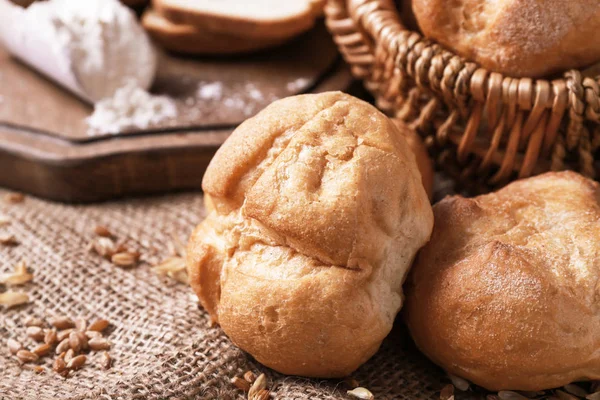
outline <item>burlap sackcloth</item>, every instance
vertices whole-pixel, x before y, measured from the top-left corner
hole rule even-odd
[[[0,308],[0,399],[244,399],[243,393],[232,386],[229,379],[249,369],[266,373],[274,399],[347,399],[347,387],[338,380],[319,380],[285,376],[263,367],[233,345],[219,327],[211,327],[206,314],[198,304],[190,288],[167,277],[159,276],[145,262],[132,269],[121,269],[88,250],[87,246],[97,224],[106,225],[118,238],[125,239],[151,263],[159,261],[168,254],[167,246],[174,234],[185,241],[193,227],[205,217],[201,193],[191,193],[82,206],[46,202],[29,196],[20,204],[0,204],[0,212],[9,216],[13,221],[0,231],[14,234],[21,244],[15,247],[0,247],[0,273],[11,271],[19,260],[26,259],[34,273],[34,281],[18,289],[30,294],[31,304],[7,310]],[[54,314],[108,319],[112,325],[107,337],[112,343],[110,354],[114,361],[111,370],[101,370],[94,355],[85,367],[64,379],[49,369],[41,374],[22,369],[6,348],[8,338],[25,339],[24,321],[31,316],[45,318]],[[352,376],[362,385],[372,391],[376,399],[434,399],[445,382],[444,374],[418,353],[398,320],[396,326],[376,355]],[[1,197],[7,192],[0,189]]]

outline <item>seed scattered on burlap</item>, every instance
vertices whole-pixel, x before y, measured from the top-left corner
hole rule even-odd
[[[45,332],[44,339],[44,343],[51,345],[55,345],[58,341],[57,332],[55,329],[46,329]]]
[[[113,240],[109,238],[105,237],[98,237],[93,240],[91,248],[99,255],[108,259],[110,259],[115,252],[115,244]]]
[[[44,326],[44,322],[40,319],[32,317],[30,317],[26,320],[25,325],[27,327],[35,326],[42,327]]]
[[[69,336],[74,330],[74,328],[69,328],[67,329],[61,330],[58,332],[57,333],[57,338],[58,342],[61,342],[69,337]]]
[[[18,351],[16,355],[19,360],[24,363],[33,362],[38,360],[39,358],[37,355],[27,350],[22,349]]]
[[[96,338],[100,338],[102,337],[102,333],[95,331],[89,331],[89,330],[85,332],[85,334],[89,340]]]
[[[375,398],[373,394],[367,389],[363,387],[357,387],[357,388],[347,391],[347,394],[352,397],[357,399],[364,400],[372,400]]]
[[[16,264],[12,273],[0,274],[0,283],[2,283],[10,286],[13,285],[20,285],[24,284],[33,280],[33,275],[28,272],[25,260],[22,260]]]
[[[443,387],[440,393],[440,400],[450,400],[454,398],[454,386],[451,384],[449,384]]]
[[[253,397],[249,398],[249,400],[266,400],[270,399],[270,391],[265,389],[262,389],[256,393]]]
[[[26,335],[38,342],[42,342],[43,341],[45,336],[44,332],[42,328],[38,326],[31,326],[26,328]]]
[[[470,385],[468,381],[460,377],[451,374],[447,374],[451,380],[454,387],[462,391],[466,391],[469,389]]]
[[[565,391],[573,395],[580,397],[586,397],[588,394],[588,392],[580,386],[579,386],[575,384],[568,384],[563,387]]]
[[[93,350],[96,351],[107,350],[111,348],[110,342],[103,338],[92,338],[88,343],[89,347]]]
[[[69,338],[69,343],[71,348],[74,352],[78,353],[82,350],[83,346],[81,342],[80,338],[76,331],[74,331],[70,333]]]
[[[137,263],[138,259],[137,254],[127,251],[125,252],[121,252],[113,254],[111,258],[112,263],[120,267],[132,267]]]
[[[32,352],[38,356],[38,357],[42,357],[50,353],[51,349],[51,347],[49,344],[43,343],[36,347]]]
[[[64,356],[64,361],[67,363],[72,359],[74,358],[75,354],[74,350],[71,348],[72,349],[68,349]]]
[[[72,319],[65,316],[58,316],[51,319],[50,320],[50,324],[57,328],[57,329],[63,331],[61,330],[71,329],[75,327],[75,323]]]
[[[9,246],[17,246],[19,243],[15,236],[11,234],[3,234],[5,235],[0,235],[0,245]]]
[[[55,352],[56,354],[60,354],[67,351],[70,347],[69,338],[64,338],[57,346]]]
[[[239,389],[245,392],[248,392],[250,388],[250,383],[244,379],[241,378],[237,376],[235,376],[235,377],[231,379],[231,383]]]
[[[499,391],[498,393],[498,397],[502,400],[527,400],[527,397],[524,396],[519,393],[512,391],[507,390],[503,391]]]
[[[251,400],[258,394],[261,390],[266,389],[267,384],[267,380],[265,375],[266,374],[262,373],[256,379],[251,386],[248,392],[248,399]]]
[[[45,372],[45,368],[39,365],[31,365],[27,364],[23,366],[25,367],[23,368],[31,370],[39,374]]]
[[[256,380],[256,376],[252,371],[248,370],[243,374],[243,378],[248,382],[251,384]]]
[[[6,216],[7,215],[0,214],[0,227],[2,227],[10,224],[11,221],[10,217]]]
[[[95,320],[88,328],[88,331],[92,331],[101,332],[108,327],[109,323],[110,322],[104,319],[97,319],[99,320]]]
[[[84,355],[79,355],[75,357],[74,357],[69,361],[67,363],[67,368],[69,369],[76,370],[82,367],[85,363],[87,359],[88,358]]]
[[[75,328],[77,331],[84,332],[87,330],[87,321],[83,318],[78,318],[74,320],[75,324]]]
[[[7,344],[7,346],[11,354],[16,355],[18,351],[22,349],[22,344],[17,341],[13,339],[8,339]]]
[[[13,193],[7,193],[4,197],[4,201],[9,204],[16,204],[21,203],[25,200],[25,196],[21,193],[15,192],[11,192]]]
[[[102,354],[101,364],[104,369],[110,369],[112,364],[112,359],[109,354],[109,353],[105,351]]]
[[[16,306],[25,304],[29,302],[29,297],[27,293],[9,290],[0,294],[0,305],[3,305],[9,308]]]
[[[181,283],[188,284],[189,280],[187,273],[186,263],[184,257],[171,257],[164,260],[158,264],[152,267],[153,271],[160,275],[165,275],[171,278],[176,280]]]
[[[102,225],[97,225],[94,230],[94,233],[98,236],[103,237],[112,238],[113,236],[112,232],[106,227]]]
[[[63,358],[61,357],[56,357],[53,363],[53,370],[58,373],[60,373],[67,369],[67,365]]]

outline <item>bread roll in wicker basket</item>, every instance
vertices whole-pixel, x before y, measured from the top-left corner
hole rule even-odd
[[[327,25],[355,77],[364,80],[366,88],[376,97],[377,106],[386,112],[409,123],[419,131],[436,160],[438,166],[465,182],[494,186],[549,170],[574,169],[593,179],[599,175],[598,150],[600,146],[600,87],[598,78],[591,78],[593,67],[585,71],[570,70],[553,80],[510,77],[484,69],[443,48],[419,33],[404,28],[397,7],[392,0],[329,0],[325,9]]]

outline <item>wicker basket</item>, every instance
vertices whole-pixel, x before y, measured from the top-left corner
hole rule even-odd
[[[504,184],[510,180],[550,170],[574,169],[590,177],[599,177],[600,168],[597,162],[600,143],[600,82],[589,77],[593,68],[586,72],[571,70],[554,80],[513,78],[489,71],[456,55],[418,33],[405,29],[396,6],[392,0],[329,0],[325,9],[327,25],[342,54],[351,67],[354,76],[363,80],[367,89],[375,95],[377,107],[408,123],[419,131],[439,167],[465,182],[496,186]]]

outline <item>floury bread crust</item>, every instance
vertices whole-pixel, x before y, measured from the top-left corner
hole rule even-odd
[[[412,335],[419,348],[435,362],[451,373],[465,378],[490,390],[512,389],[533,391],[563,386],[573,381],[600,378],[600,193],[598,184],[572,172],[546,174],[513,183],[495,193],[468,199],[457,196],[447,198],[434,206],[435,228],[430,242],[422,249],[407,281],[406,319]]]
[[[483,67],[515,77],[540,77],[574,68],[584,67],[600,61],[600,37],[597,33],[600,28],[600,2],[596,0],[506,0],[489,1],[479,0],[412,0],[413,10],[421,30],[426,36],[435,40],[466,58],[480,63]]]
[[[206,309],[235,343],[262,363],[282,373],[315,377],[342,377],[348,375],[374,354],[389,331],[403,301],[402,283],[417,251],[429,238],[434,217],[413,155],[404,138],[390,120],[369,104],[338,91],[314,95],[302,95],[277,101],[238,127],[214,157],[204,177],[203,186],[210,214],[191,236],[188,249],[188,270],[192,286]]]

